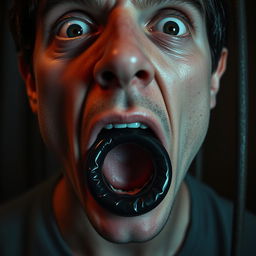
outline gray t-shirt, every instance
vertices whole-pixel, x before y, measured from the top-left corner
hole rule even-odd
[[[9,203],[0,208],[0,256],[71,256],[72,252],[61,236],[54,217],[52,206],[52,198],[53,190],[60,176],[59,174],[45,182],[16,200]],[[229,256],[231,248],[232,224],[232,205],[218,196],[215,192],[206,186],[200,183],[189,175],[186,178],[191,197],[191,214],[190,225],[183,244],[177,256]],[[245,220],[245,232],[242,256],[249,256],[256,255],[256,217],[247,213]]]

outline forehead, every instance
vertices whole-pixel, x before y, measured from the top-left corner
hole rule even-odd
[[[142,9],[164,5],[173,4],[187,4],[192,6],[196,9],[197,9],[199,13],[203,15],[205,2],[201,0],[46,0],[41,2],[42,4],[41,9],[42,7],[42,13],[45,14],[54,8],[60,5],[68,4],[72,3],[73,4],[78,4],[89,7],[97,7],[101,8],[106,6],[110,6],[112,7],[118,4],[123,3],[129,2],[137,8]]]

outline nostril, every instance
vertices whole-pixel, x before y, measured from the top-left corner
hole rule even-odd
[[[142,80],[148,80],[149,79],[149,75],[148,72],[141,70],[142,71],[138,71],[135,75],[136,77]]]
[[[102,74],[102,79],[107,82],[114,80],[115,76],[112,72],[108,71],[104,71]]]

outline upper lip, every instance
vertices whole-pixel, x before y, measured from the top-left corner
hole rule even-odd
[[[151,115],[146,114],[144,113],[137,112],[133,113],[105,113],[98,116],[93,119],[90,126],[89,127],[89,135],[88,139],[87,150],[92,146],[101,130],[103,129],[105,125],[109,124],[113,124],[132,123],[138,122],[142,123],[146,125],[153,131],[156,136],[165,147],[166,148],[167,147],[163,129],[159,121],[158,121]]]

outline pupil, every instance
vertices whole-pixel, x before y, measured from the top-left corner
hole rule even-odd
[[[82,27],[80,25],[74,24],[72,25],[68,28],[67,33],[68,37],[76,37],[82,35],[83,31]]]
[[[163,29],[165,34],[166,33],[172,35],[178,35],[180,30],[178,24],[176,22],[170,21],[166,23],[165,24]]]

